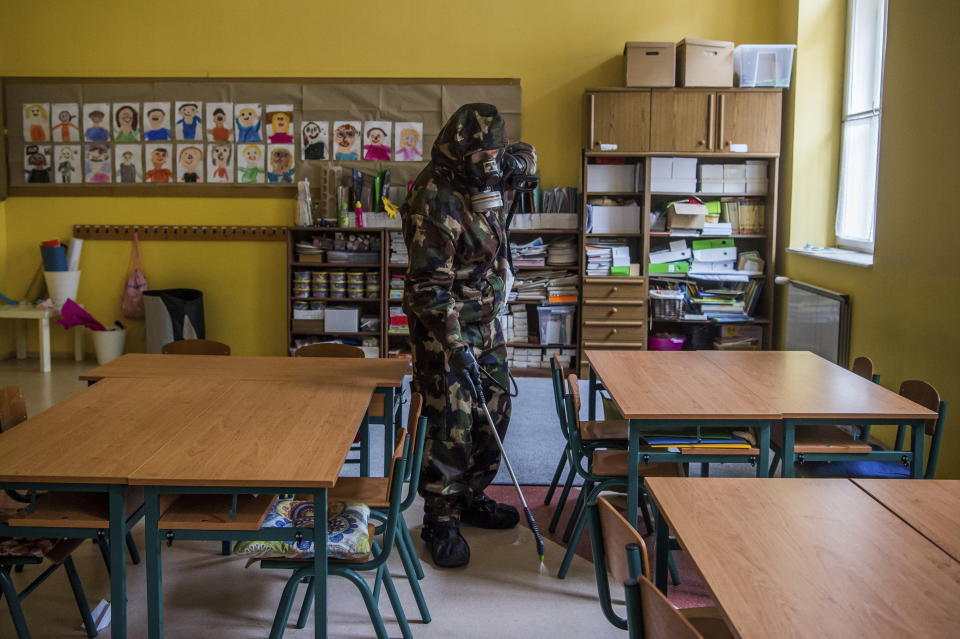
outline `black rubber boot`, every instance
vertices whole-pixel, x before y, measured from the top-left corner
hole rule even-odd
[[[472,526],[489,529],[508,529],[513,528],[519,523],[519,515],[517,509],[507,504],[499,504],[485,495],[481,494],[472,501],[468,507],[461,512],[461,521]]]
[[[424,522],[420,537],[425,541],[430,551],[434,564],[439,567],[457,567],[466,565],[470,559],[470,549],[467,542],[460,533],[458,520],[452,519],[445,522]]]

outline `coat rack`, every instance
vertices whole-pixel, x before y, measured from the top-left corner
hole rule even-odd
[[[138,233],[139,240],[144,241],[162,240],[173,241],[286,241],[286,226],[182,225],[115,225],[93,224],[75,224],[73,228],[73,237],[88,240],[131,240],[134,232]]]

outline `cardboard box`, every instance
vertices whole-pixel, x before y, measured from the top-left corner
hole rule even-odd
[[[635,192],[638,188],[638,181],[637,177],[639,164],[608,165],[591,164],[587,165],[587,180],[586,191],[591,192]]]
[[[668,228],[673,229],[702,230],[707,212],[707,207],[702,204],[679,202],[672,202],[667,206],[668,216]]]
[[[324,326],[324,330],[329,333],[346,332],[359,332],[360,309],[357,307],[329,307],[325,309]]]
[[[624,49],[624,54],[626,71],[625,76],[625,87],[675,87],[676,73],[676,45],[672,42],[626,42]]]
[[[590,205],[591,233],[632,233],[641,231],[641,207],[637,205],[613,206]]]
[[[734,78],[734,42],[718,41],[686,38],[678,44],[678,86],[685,87],[732,87]]]

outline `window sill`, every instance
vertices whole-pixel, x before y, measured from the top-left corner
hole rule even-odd
[[[842,263],[862,267],[869,267],[873,265],[874,257],[872,254],[837,248],[787,248],[786,251],[788,252],[823,260]]]

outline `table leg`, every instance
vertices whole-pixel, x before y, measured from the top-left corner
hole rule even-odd
[[[40,357],[41,372],[50,372],[51,368],[51,358],[50,335],[49,318],[44,317],[39,319],[39,335]]]
[[[85,334],[83,326],[78,326],[73,329],[74,347],[74,353],[75,361],[84,361]]]
[[[320,489],[313,492],[314,500],[315,524],[313,529],[314,537],[314,609],[315,639],[327,639],[328,632],[327,623],[328,618],[327,601],[327,574],[328,570],[327,559],[327,545],[328,539],[326,522],[327,502],[327,489]]]
[[[791,478],[795,476],[795,431],[796,425],[794,421],[790,419],[783,419],[783,440],[781,477],[786,478]]]
[[[668,584],[669,538],[669,528],[665,518],[657,507],[656,515],[655,566],[655,585],[662,593],[667,594]]]
[[[147,486],[145,490],[145,541],[147,584],[148,634],[149,639],[160,639],[163,635],[163,599],[162,576],[162,541],[160,537],[158,526],[159,514],[159,489]]]
[[[638,528],[638,509],[640,497],[639,459],[640,455],[640,422],[636,420],[629,420],[628,451],[628,462],[627,466],[628,478],[627,520],[634,528]]]
[[[394,438],[396,426],[394,422],[394,416],[393,411],[395,390],[392,386],[381,389],[384,395],[384,469],[383,477],[389,477],[391,469],[393,451],[395,444]]]
[[[16,359],[26,359],[27,354],[26,335],[26,329],[25,320],[21,319],[14,319],[16,350]]]
[[[597,383],[597,378],[595,370],[590,365],[589,370],[589,383],[588,406],[588,418],[591,422],[596,420],[596,405]]]
[[[769,476],[769,467],[770,463],[769,459],[771,426],[771,422],[764,422],[759,429],[759,439],[758,443],[759,451],[758,464],[756,476],[759,478],[765,478]]]
[[[125,538],[126,532],[125,485],[110,485],[109,490],[109,523],[111,602],[111,639],[125,639],[127,635],[126,563],[126,551]]]
[[[923,456],[925,427],[922,422],[914,422],[910,424],[911,429],[912,443],[911,450],[912,454],[911,473],[911,478],[916,479],[922,479],[924,463]]]

